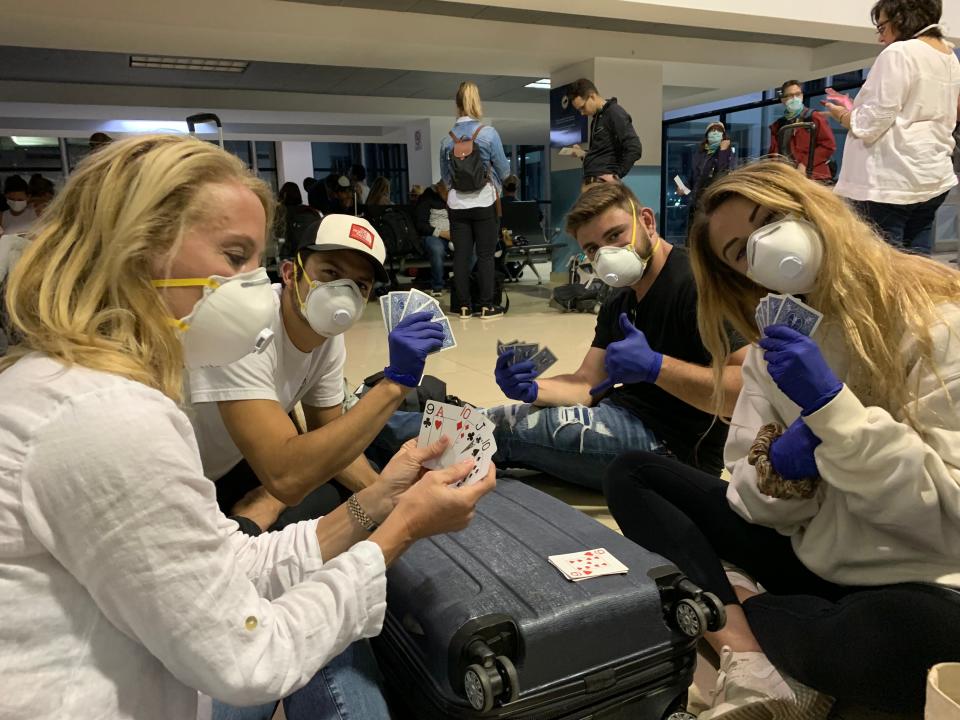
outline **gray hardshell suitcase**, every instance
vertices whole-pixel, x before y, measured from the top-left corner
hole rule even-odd
[[[419,541],[388,570],[388,608],[382,634],[373,642],[398,717],[419,720],[473,718],[542,720],[591,718],[645,720],[688,717],[682,710],[695,667],[695,644],[704,631],[723,627],[723,607],[715,596],[701,591],[664,558],[653,554],[564,503],[518,481],[507,479],[481,501],[475,519],[464,532]],[[547,556],[604,547],[630,569],[626,575],[607,576],[576,583],[566,580],[547,560]]]

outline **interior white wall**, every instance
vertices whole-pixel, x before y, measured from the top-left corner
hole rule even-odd
[[[302,189],[303,178],[314,177],[314,169],[311,142],[296,142],[284,141],[276,143],[277,169],[280,185],[286,182],[292,182]]]

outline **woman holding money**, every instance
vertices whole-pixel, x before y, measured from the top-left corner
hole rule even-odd
[[[753,344],[743,367],[743,388],[733,416],[725,453],[730,483],[647,452],[622,456],[610,467],[604,484],[611,511],[628,537],[668,558],[726,605],[727,625],[714,621],[706,638],[721,656],[721,674],[713,705],[701,718],[738,717],[762,708],[777,717],[823,718],[833,697],[890,711],[916,711],[922,707],[926,669],[960,657],[960,578],[960,273],[928,259],[904,254],[888,245],[837,196],[780,161],[762,161],[721,178],[707,190],[690,236],[691,257],[698,285],[700,333],[713,358],[727,357],[729,325]],[[765,591],[738,573],[725,574],[721,559],[750,573]],[[756,327],[757,305],[767,294],[765,322]]]

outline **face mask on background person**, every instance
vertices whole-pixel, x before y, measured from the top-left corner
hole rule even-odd
[[[27,208],[28,202],[24,200],[8,200],[7,204],[12,213],[16,214],[20,214]]]
[[[808,222],[792,217],[788,217],[760,228],[749,236],[746,249],[748,266],[746,275],[759,285],[779,293],[801,295],[811,292],[815,287],[823,256],[823,241],[817,230]]]
[[[213,275],[208,278],[163,279],[153,281],[154,287],[161,288],[202,286],[204,294],[185,318],[170,321],[180,330],[184,351],[185,366],[189,369],[229,365],[252,352],[262,353],[273,339],[273,333],[269,328],[277,314],[276,297],[265,269],[261,268],[229,277]]]
[[[723,134],[719,131],[711,131],[707,133],[707,138],[708,144],[712,147],[719,146],[723,138]]]
[[[659,237],[646,258],[641,258],[636,250],[637,220],[635,206],[631,200],[632,224],[632,233],[630,245],[622,247],[616,247],[610,246],[601,248],[596,251],[592,263],[595,271],[604,283],[613,287],[626,287],[636,284],[641,279],[651,258],[656,251],[660,241]]]
[[[803,110],[803,102],[801,98],[797,97],[791,97],[786,101],[785,106],[787,113],[791,115],[797,115]]]
[[[295,281],[296,292],[301,311],[310,326],[318,335],[329,338],[343,333],[350,329],[359,319],[363,309],[365,300],[356,283],[350,279],[343,279],[327,282],[314,281],[309,278],[298,254],[297,262],[310,287],[305,298],[301,298],[299,283]]]

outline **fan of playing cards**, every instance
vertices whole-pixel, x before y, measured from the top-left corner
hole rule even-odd
[[[628,568],[604,548],[596,548],[590,550],[558,555],[548,556],[548,561],[552,564],[570,581],[579,582],[589,579],[614,574],[624,574],[628,573]]]
[[[427,311],[432,313],[432,320],[440,324],[444,333],[444,338],[440,351],[446,350],[456,347],[456,342],[449,320],[441,309],[438,301],[429,295],[418,290],[414,289],[404,292],[391,292],[380,297],[380,304],[385,326],[388,333],[392,331],[402,319],[416,312]]]
[[[809,337],[816,331],[823,317],[822,313],[810,307],[792,295],[775,294],[771,293],[761,300],[755,312],[755,318],[759,329],[762,335],[765,329],[772,325],[784,325]]]
[[[455,486],[471,485],[483,478],[489,470],[491,460],[497,449],[493,436],[493,425],[480,410],[468,405],[463,407],[432,401],[427,401],[418,438],[418,447],[425,447],[436,442],[442,437],[446,437],[451,441],[441,457],[423,462],[424,466],[432,469],[445,468],[467,459],[473,459],[476,465],[467,476]]]
[[[541,349],[538,343],[526,343],[516,340],[507,343],[497,340],[497,355],[500,356],[512,349],[514,353],[508,364],[510,366],[529,359],[534,365],[537,375],[541,374],[558,360],[548,347]]]

